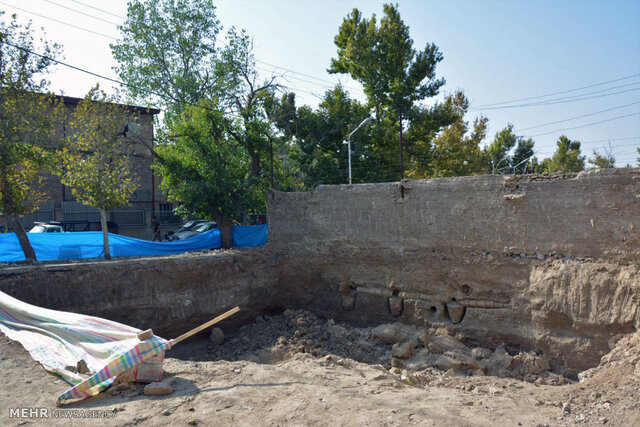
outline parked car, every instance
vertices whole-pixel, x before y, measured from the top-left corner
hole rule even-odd
[[[31,233],[69,232],[80,231],[102,231],[101,222],[97,221],[51,221],[47,222],[35,222],[33,228],[28,232]],[[116,234],[120,231],[118,225],[108,220],[107,224],[108,232]]]
[[[180,232],[188,231],[194,228],[198,225],[207,222],[209,222],[209,220],[203,220],[197,219],[199,220],[190,220],[188,221],[183,225],[179,228],[175,230],[169,231],[165,234],[165,239],[168,240],[179,240],[174,238],[173,239],[173,235],[177,233],[182,233]]]
[[[211,230],[217,228],[217,223],[214,221],[207,221],[197,225],[191,229],[177,233],[174,233],[171,240],[179,240],[194,236]]]
[[[33,228],[28,233],[64,233],[65,231],[63,226],[59,223],[51,221],[47,223],[41,222],[35,222]]]

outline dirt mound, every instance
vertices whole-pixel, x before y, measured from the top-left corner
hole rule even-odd
[[[431,331],[411,325],[401,323],[385,324],[372,328],[360,328],[338,323],[331,319],[325,320],[305,310],[287,310],[281,315],[258,316],[254,322],[244,326],[227,337],[222,345],[218,330],[212,334],[212,342],[209,348],[212,358],[219,360],[248,360],[259,363],[279,363],[303,352],[318,358],[330,355],[369,364],[381,365],[389,370],[396,369],[414,373],[435,369],[459,376],[483,376],[488,375],[554,385],[564,384],[567,380],[562,376],[552,372],[550,361],[539,352],[534,351],[509,354],[504,345],[491,349],[480,347],[469,347],[455,337],[440,331]]]

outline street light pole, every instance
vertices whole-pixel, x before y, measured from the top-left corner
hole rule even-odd
[[[367,117],[350,133],[347,139],[348,149],[348,178],[349,184],[352,184],[352,177],[351,156],[351,144],[350,140],[352,135],[362,127],[370,123],[374,119],[371,117]]]

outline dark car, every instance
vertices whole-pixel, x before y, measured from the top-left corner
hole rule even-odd
[[[188,230],[183,231],[174,233],[171,240],[179,240],[194,236],[211,230],[217,228],[217,223],[214,221],[205,221],[198,224]]]
[[[176,234],[192,230],[199,225],[203,223],[212,222],[208,220],[202,220],[192,220],[188,221],[183,225],[179,228],[177,230],[169,231],[165,234],[165,239],[170,241],[173,240],[179,240],[180,238],[175,237]]]

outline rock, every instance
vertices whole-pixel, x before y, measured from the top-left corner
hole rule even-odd
[[[400,323],[394,323],[392,324],[384,324],[377,327],[372,330],[371,334],[371,338],[375,341],[386,344],[393,344],[404,341],[408,336],[407,326]]]
[[[188,425],[197,426],[197,421],[195,420],[190,420],[188,423]]]
[[[472,371],[472,375],[477,376],[486,376],[486,374],[484,370],[480,369],[475,369]]]
[[[569,414],[571,413],[571,409],[569,403],[565,402],[563,403],[562,404],[562,410],[563,414]]]
[[[392,352],[392,356],[399,358],[406,359],[412,356],[412,348],[411,343],[407,342],[401,344],[397,343],[393,345]]]
[[[494,395],[502,395],[503,393],[502,389],[494,387],[490,387],[489,390],[489,394]]]
[[[532,369],[532,373],[537,374],[541,373],[543,371],[548,370],[551,368],[550,363],[548,359],[544,357],[536,357],[534,361],[534,363],[535,369]]]
[[[491,357],[488,363],[490,368],[497,370],[510,369],[512,364],[513,357],[508,354],[504,348],[498,347],[494,352]]]
[[[443,353],[447,351],[457,351],[458,353],[462,353],[470,355],[471,353],[470,349],[465,345],[458,340],[451,336],[447,335],[437,336],[432,337],[432,341],[427,346],[430,352],[435,353]]]
[[[224,344],[225,340],[224,332],[219,328],[216,327],[211,329],[210,336],[210,342],[216,345],[220,345]]]
[[[590,399],[592,400],[596,400],[600,398],[602,396],[601,393],[600,393],[596,391],[592,391],[589,396]]]
[[[77,373],[84,374],[88,374],[91,372],[90,371],[85,360],[79,360],[77,363]]]
[[[436,366],[441,369],[444,370],[452,369],[456,371],[460,371],[469,369],[472,370],[479,369],[480,367],[477,361],[472,357],[468,355],[452,351],[447,351],[439,357],[436,361]]]
[[[639,377],[640,377],[640,360],[636,363],[635,368],[635,375]]]
[[[129,384],[124,383],[122,384],[118,384],[116,388],[118,391],[122,391],[129,390],[131,388]]]
[[[153,396],[168,395],[173,392],[173,388],[165,381],[155,382],[148,384],[144,387],[144,394],[146,395]]]
[[[393,357],[391,357],[390,362],[391,365],[395,367],[399,366],[403,363],[402,362],[399,358]]]
[[[444,373],[445,378],[446,377],[454,377],[455,375],[455,371],[452,369],[450,369],[448,370]]]
[[[168,416],[171,415],[171,411],[168,409],[166,409],[166,410],[162,412],[163,417],[164,416]]]
[[[536,258],[539,260],[543,260],[544,258],[544,257],[541,253],[537,252],[536,254]]]
[[[419,342],[424,346],[426,347],[432,340],[432,338],[430,335],[425,332],[422,332],[418,337]]]
[[[477,359],[477,360],[486,359],[490,358],[492,353],[491,351],[485,348],[479,347],[475,348],[471,350],[471,355]]]

